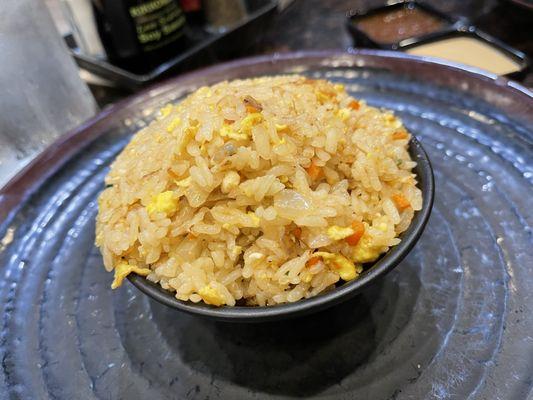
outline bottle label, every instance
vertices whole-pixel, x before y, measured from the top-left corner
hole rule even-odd
[[[181,37],[184,33],[185,17],[181,9],[175,0],[153,0],[142,4],[130,7],[129,12],[134,22],[138,40],[144,52],[147,52],[161,48]]]

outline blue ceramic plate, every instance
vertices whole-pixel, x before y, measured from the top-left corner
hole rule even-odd
[[[533,313],[533,261],[531,227],[533,168],[533,102],[531,93],[513,82],[477,71],[387,52],[361,51],[353,54],[306,53],[242,60],[185,75],[144,92],[109,109],[53,145],[0,192],[0,399],[284,399],[297,397],[309,399],[526,399],[531,390]],[[393,270],[350,300],[312,315],[286,321],[245,324],[219,322],[178,312],[153,300],[128,283],[113,292],[109,287],[113,276],[103,270],[101,256],[93,244],[97,197],[110,163],[135,131],[146,123],[161,104],[178,99],[198,86],[230,78],[296,72],[343,82],[351,93],[372,105],[394,109],[428,152],[435,175],[435,204],[425,232],[409,255]]]

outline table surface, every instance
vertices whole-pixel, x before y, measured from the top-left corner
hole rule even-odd
[[[302,50],[335,49],[347,49],[352,46],[352,39],[345,26],[345,16],[348,11],[375,7],[384,4],[384,0],[296,0],[275,17],[263,37],[259,39],[252,49],[248,49],[242,56]],[[445,1],[427,0],[424,2],[442,11],[456,17],[465,17],[481,29],[533,57],[533,12],[516,5],[509,1],[497,0],[451,0]],[[130,94],[117,89],[92,86],[93,93],[101,107],[106,105]],[[533,73],[529,72],[520,83],[533,88]]]

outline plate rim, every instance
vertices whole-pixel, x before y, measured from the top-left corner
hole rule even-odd
[[[311,65],[311,61],[327,66],[333,66],[360,67],[365,66],[378,67],[379,62],[388,61],[389,70],[396,71],[420,77],[420,70],[415,74],[410,67],[435,68],[444,75],[432,73],[432,78],[439,77],[431,83],[441,84],[458,74],[483,85],[494,85],[511,96],[524,99],[529,102],[522,111],[511,105],[503,110],[507,113],[514,114],[520,120],[533,124],[533,92],[519,83],[477,68],[433,58],[416,56],[394,51],[350,48],[346,51],[338,50],[320,50],[273,53],[237,59],[223,63],[213,65],[188,72],[152,85],[107,107],[75,128],[60,136],[10,179],[0,190],[0,232],[32,194],[36,192],[48,178],[54,174],[77,152],[103,134],[115,115],[168,91],[182,83],[193,82],[201,77],[222,75],[229,70],[268,64],[292,62],[296,65],[306,62]],[[449,78],[445,73],[452,74]]]

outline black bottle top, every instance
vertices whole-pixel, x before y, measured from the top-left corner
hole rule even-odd
[[[185,26],[185,15],[176,0],[92,0],[98,30],[108,58],[112,63],[137,73],[147,72],[168,59],[176,55],[186,47]]]

